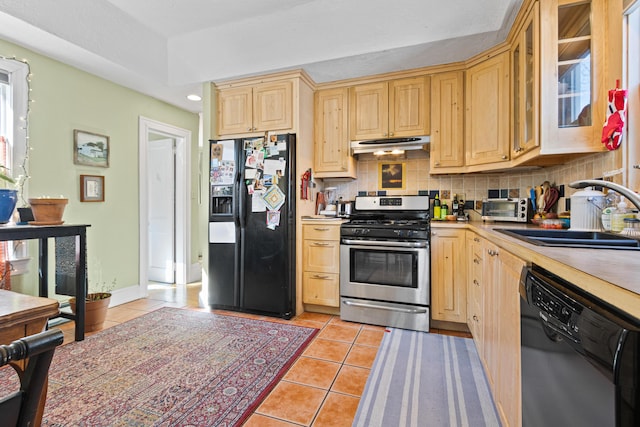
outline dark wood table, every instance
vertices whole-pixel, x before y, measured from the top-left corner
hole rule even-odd
[[[44,331],[49,318],[56,317],[59,315],[59,304],[57,300],[48,298],[36,297],[5,290],[0,290],[0,344],[9,344],[18,339]]]
[[[49,238],[64,237],[75,237],[74,272],[75,280],[76,314],[60,312],[56,315],[75,320],[75,341],[84,341],[85,315],[85,300],[87,292],[86,257],[86,229],[91,225],[66,225],[44,226],[19,225],[0,226],[0,241],[27,240],[37,239],[39,243],[38,268],[39,274],[39,297],[48,297],[49,274],[48,267],[49,261],[48,244]]]
[[[58,301],[50,298],[36,297],[5,290],[0,290],[0,344],[9,344],[18,339],[41,332],[46,328],[47,322],[50,318],[58,316],[60,314]],[[36,426],[40,426],[46,398],[47,388],[46,383],[41,396],[36,418]],[[11,362],[22,370],[25,368],[25,360],[15,362]]]

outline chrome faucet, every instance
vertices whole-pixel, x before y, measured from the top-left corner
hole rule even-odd
[[[640,211],[640,195],[639,195],[630,189],[621,185],[612,182],[601,180],[578,180],[580,181],[575,181],[569,184],[569,187],[576,188],[581,188],[597,186],[608,188],[613,190],[621,194],[635,206]]]

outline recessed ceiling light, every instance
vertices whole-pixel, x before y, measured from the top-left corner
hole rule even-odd
[[[192,101],[200,101],[202,100],[201,96],[200,96],[196,94],[189,94],[188,96],[187,94],[187,99],[191,100]]]

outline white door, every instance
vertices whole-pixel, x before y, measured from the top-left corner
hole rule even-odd
[[[175,283],[175,244],[174,240],[175,232],[175,157],[174,153],[175,139],[163,137],[162,139],[150,140],[148,151],[148,217],[149,261],[148,278],[152,281],[167,283]]]

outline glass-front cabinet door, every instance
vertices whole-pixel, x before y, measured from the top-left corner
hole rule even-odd
[[[590,126],[593,120],[591,111],[592,97],[592,68],[591,43],[592,39],[591,24],[591,6],[590,2],[562,5],[558,7],[558,32],[557,61],[558,91],[557,95],[558,103],[558,124],[559,128],[578,126]]]
[[[599,138],[605,113],[607,88],[604,81],[606,70],[605,34],[606,16],[606,0],[558,0],[540,2],[540,16],[546,17],[541,23],[540,39],[541,43],[541,86],[542,106],[540,110],[541,118],[541,141],[543,154],[600,151],[604,149]]]
[[[539,45],[539,3],[535,2],[514,41],[511,52],[512,58],[512,73],[513,79],[512,98],[512,115],[513,119],[512,134],[512,158],[515,158],[539,145],[538,131],[539,125],[539,84],[540,80]]]

